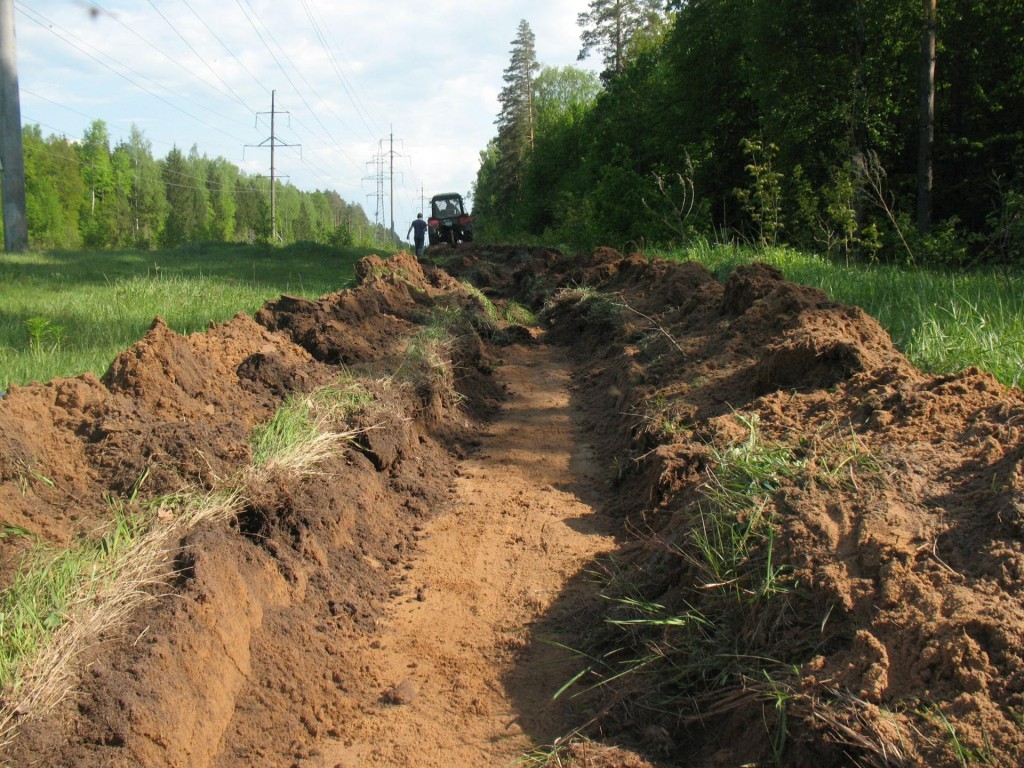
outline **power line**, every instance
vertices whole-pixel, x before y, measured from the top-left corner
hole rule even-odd
[[[220,82],[237,101],[248,111],[252,111],[246,103],[234,90],[229,84],[225,82],[198,50],[188,41],[155,4],[153,0],[149,0],[150,5],[165,22],[168,26],[203,63],[207,68]]]
[[[266,40],[256,27],[252,19],[247,16],[247,19],[262,41],[295,93],[322,130],[324,135],[329,143],[333,143],[346,159],[358,168],[357,164],[334,139],[332,134],[324,124],[315,110],[306,99],[304,90],[297,87],[278,57],[274,54]],[[302,72],[290,59],[282,46],[277,41],[272,32],[252,8],[248,0],[244,0],[271,40],[288,62],[291,68],[302,80],[308,90],[313,93],[320,102],[327,103],[305,77]],[[242,0],[236,0],[240,7]],[[344,120],[338,119],[344,124]]]
[[[26,11],[22,6],[17,9],[31,21],[46,29],[67,44],[113,73],[161,102],[201,124],[226,136],[241,144],[243,140],[177,105],[108,64],[76,43],[75,39],[90,48],[95,48],[40,14],[30,10]],[[156,86],[161,88],[165,87],[116,59],[102,52],[96,51],[124,69],[148,80]],[[227,120],[232,120],[223,115],[217,115]]]
[[[372,128],[369,124],[374,122],[361,101],[339,65],[331,47],[327,43],[326,37],[329,33],[324,33],[322,22],[317,21],[306,0],[301,0],[304,9],[318,39],[343,89],[359,115],[370,135],[379,135],[380,131],[375,124]]]
[[[206,22],[191,5],[187,0],[182,1],[210,34],[235,61],[240,67],[260,88],[269,93],[269,89],[248,69],[242,60],[238,58],[228,46]]]
[[[198,23],[182,23],[182,19],[155,0],[147,0],[142,14],[113,13],[100,5],[101,0],[87,4],[94,17],[109,18],[177,68],[185,71],[222,100],[227,99],[232,110],[235,103],[246,107],[246,95],[253,93],[251,86],[240,88],[238,76],[227,76],[226,71],[244,72],[256,85],[274,96],[274,90],[253,74],[262,70],[248,67],[229,45],[238,46],[235,38],[225,33],[226,29],[241,33],[247,39],[249,28],[294,92],[288,99],[297,99],[305,108],[292,117],[294,142],[304,142],[314,161],[300,155],[300,166],[329,187],[333,184],[349,184],[360,177],[347,172],[335,173],[334,168],[348,164],[362,173],[364,167],[351,156],[351,149],[339,141],[337,134],[359,136],[365,130],[371,135],[381,135],[353,76],[348,65],[316,0],[300,0],[309,26],[305,33],[313,55],[321,62],[322,75],[333,76],[340,85],[328,99],[321,96],[311,81],[317,82],[303,60],[306,71],[297,66],[294,47],[283,46],[281,28],[273,25],[258,3],[247,0],[236,0],[235,4],[245,17],[247,24],[226,20],[227,26],[219,24],[214,28],[199,13],[209,16],[206,6],[185,0],[180,0]],[[120,33],[95,44],[87,42],[92,37],[89,24],[84,28],[62,21],[66,27],[56,24],[44,14],[27,7],[29,0],[15,0],[18,12],[81,55],[99,64],[137,89],[187,117],[242,146],[250,146],[230,125],[242,125],[241,121],[214,110],[207,111],[217,119],[207,117],[203,102],[164,85],[159,74],[149,77],[143,64],[154,56],[123,60],[104,51],[105,43],[126,38]],[[215,41],[237,65],[225,71],[209,51]],[[393,155],[390,164],[392,229],[398,202],[395,198],[394,178],[397,174]],[[32,95],[90,119],[98,119],[70,107],[70,97],[62,103],[37,93]],[[181,53],[186,63],[193,54],[213,77],[197,67],[184,66]],[[181,51],[177,41],[170,41],[172,32],[190,51]],[[242,51],[252,52],[252,43],[246,39]],[[277,146],[284,146],[276,129],[274,133]],[[330,79],[318,81],[318,86],[331,83]],[[107,24],[106,31],[119,31]],[[152,11],[156,16],[145,17]]]

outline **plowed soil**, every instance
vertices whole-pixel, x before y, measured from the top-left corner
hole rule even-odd
[[[68,694],[47,711],[15,712],[16,732],[1,754],[10,766],[499,766],[558,743],[549,764],[591,766],[1024,765],[1024,396],[977,369],[938,378],[912,368],[873,319],[758,264],[740,268],[722,285],[698,265],[654,261],[605,249],[574,259],[551,249],[462,246],[428,251],[437,268],[405,255],[361,262],[359,287],[311,301],[287,296],[200,334],[182,337],[159,321],[105,373],[10,389],[0,401],[0,581],[7,585],[33,541],[68,546],[109,520],[113,498],[134,509],[170,494],[213,492],[236,480],[252,460],[248,436],[291,396],[354,377],[371,397],[346,425],[361,433],[308,474],[277,470],[247,477],[236,513],[191,529],[164,557],[165,576],[131,617],[78,649]],[[480,296],[460,281],[472,283],[499,307],[514,299],[540,313],[532,328],[488,320]],[[714,579],[704,550],[711,529],[743,539],[745,549]],[[455,318],[441,361],[414,352],[437,317]],[[726,457],[742,454],[772,468],[768,474],[726,474]],[[729,491],[755,501],[722,516],[714,511]]]

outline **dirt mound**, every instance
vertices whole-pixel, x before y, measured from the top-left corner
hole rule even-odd
[[[462,754],[497,755],[499,742],[541,746],[572,730],[608,743],[574,740],[556,760],[573,765],[903,765],[1024,764],[1024,607],[1024,396],[976,369],[938,378],[911,367],[874,320],[760,264],[738,269],[723,286],[702,267],[601,250],[576,258],[552,249],[465,245],[428,254],[444,267],[422,265],[409,255],[362,261],[359,287],[311,300],[282,296],[258,312],[183,338],[157,319],[145,338],[118,358],[107,373],[11,389],[0,401],[1,577],[6,585],[32,539],[67,546],[111,517],[112,500],[133,509],[170,494],[236,487],[241,503],[227,521],[195,527],[168,556],[171,577],[119,631],[81,653],[75,693],[49,715],[20,718],[18,735],[2,755],[11,765],[292,766],[443,764],[443,747],[473,733]],[[342,419],[357,435],[310,473],[267,468],[253,474],[250,435],[289,399],[330,386],[358,387],[361,403]],[[515,299],[540,313],[545,342],[564,345],[574,379],[546,354],[515,353],[518,366],[546,366],[517,378],[519,388],[556,387],[537,401],[500,386],[501,343],[535,344],[529,332],[497,333],[485,301],[459,281],[470,280],[494,303]],[[579,534],[609,525],[589,519],[583,497],[614,516],[620,536],[615,554],[584,564],[555,524]],[[522,398],[515,449],[484,421],[506,397]],[[585,426],[585,443],[568,448],[548,438],[575,419]],[[557,710],[540,708],[578,672]],[[403,581],[410,576],[450,582],[446,591]],[[452,732],[417,753],[427,728]],[[402,635],[384,634],[392,615],[409,618]],[[577,647],[589,661],[551,656],[561,646]],[[452,502],[463,486],[486,500]],[[428,645],[439,647],[429,659],[404,657]],[[550,565],[543,590],[527,577]],[[512,476],[536,488],[506,490]],[[451,572],[462,561],[477,578]],[[590,598],[597,574],[603,596]]]
[[[738,269],[722,288],[697,265],[647,264],[603,252],[584,265],[543,279],[565,290],[547,317],[554,333],[587,355],[578,359],[589,390],[597,400],[591,427],[603,435],[620,488],[618,508],[643,542],[617,569],[634,571],[641,588],[609,578],[608,596],[623,603],[610,617],[631,629],[609,636],[607,648],[621,648],[624,633],[640,652],[682,656],[641,670],[619,690],[624,721],[666,728],[676,761],[696,749],[723,766],[768,759],[784,746],[786,766],[858,760],[863,764],[955,765],[964,753],[1014,766],[1024,760],[1019,738],[1024,689],[1024,615],[1019,598],[1024,562],[1020,523],[1024,443],[1024,396],[974,369],[949,377],[926,377],[906,362],[876,322],[857,309],[834,304],[820,291],[786,283],[778,271],[760,264]],[[770,533],[715,572],[706,547],[730,543],[714,537],[753,537],[760,520],[770,520]],[[733,656],[730,669],[705,660],[706,670],[684,669],[717,632]],[[724,610],[718,593],[735,583],[736,610]],[[571,289],[583,273],[595,278],[585,300]],[[753,489],[754,506],[718,508]],[[664,621],[688,624],[675,638],[665,638]],[[733,452],[760,466],[729,465]],[[687,286],[673,302],[665,292]],[[788,700],[789,721],[778,718]]]
[[[109,497],[135,497],[135,504],[182,491],[223,486],[250,458],[248,435],[256,424],[267,422],[286,398],[357,374],[356,362],[370,367],[360,383],[371,402],[353,417],[353,428],[370,427],[348,451],[322,463],[313,477],[266,472],[244,484],[244,508],[228,526],[200,528],[181,542],[172,594],[154,596],[124,632],[87,652],[79,667],[88,670],[73,698],[49,717],[25,721],[5,757],[13,764],[76,765],[279,765],[294,762],[298,745],[327,732],[349,705],[345,690],[359,690],[358,670],[346,666],[345,644],[369,632],[393,588],[424,521],[443,508],[453,470],[452,450],[440,444],[429,426],[448,414],[443,432],[449,439],[467,429],[456,400],[469,397],[479,409],[492,406],[502,396],[489,382],[479,342],[462,341],[473,359],[459,358],[459,344],[447,350],[464,374],[450,392],[413,371],[402,342],[430,318],[431,306],[471,302],[455,281],[439,272],[426,276],[414,260],[402,255],[389,261],[366,259],[362,286],[311,302],[285,297],[261,310],[262,325],[243,315],[203,333],[182,338],[158,319],[144,339],[117,358],[101,382],[91,376],[10,390],[0,402],[0,432],[7,444],[0,475],[4,520],[41,540],[65,545],[112,517]],[[29,537],[3,537],[6,579]],[[404,364],[406,379],[393,375]]]

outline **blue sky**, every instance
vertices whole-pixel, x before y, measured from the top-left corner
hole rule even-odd
[[[269,111],[275,90],[277,142],[302,146],[277,149],[276,173],[301,189],[334,189],[346,200],[363,205],[372,221],[377,214],[375,155],[389,150],[387,138],[394,135],[394,197],[396,230],[402,235],[425,197],[444,191],[469,192],[479,164],[479,154],[494,133],[503,72],[521,19],[527,19],[535,35],[538,60],[545,65],[600,69],[597,60],[576,61],[580,45],[577,15],[587,10],[588,0],[518,0],[400,2],[368,0],[14,0],[22,123],[41,125],[44,135],[57,134],[77,141],[95,118],[106,121],[113,145],[137,125],[151,143],[154,156],[163,158],[173,146],[225,158],[252,174],[269,173],[269,150],[254,145],[269,144]],[[382,223],[389,224],[390,210],[386,188]]]

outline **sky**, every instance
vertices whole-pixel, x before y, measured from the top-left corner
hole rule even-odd
[[[475,180],[481,151],[495,134],[499,95],[520,21],[525,18],[536,37],[536,55],[540,65],[600,70],[597,59],[576,60],[581,46],[577,15],[588,10],[589,0],[436,0],[416,3],[401,0],[14,0],[22,123],[39,125],[44,133],[79,140],[95,119],[105,121],[113,147],[137,126],[151,144],[153,157],[162,158],[175,146],[187,153],[195,145],[200,155],[225,158],[249,174],[270,174],[271,101],[274,97],[275,175],[303,190],[335,190],[345,201],[362,205],[370,220],[390,225],[392,180],[395,228],[400,236],[431,195],[447,191],[468,195]],[[383,206],[377,192],[383,171]]]

